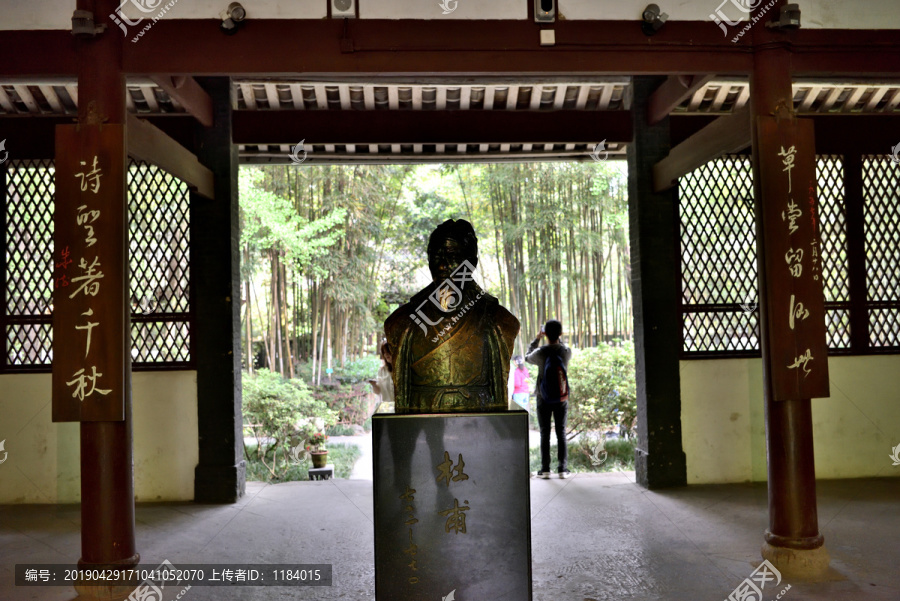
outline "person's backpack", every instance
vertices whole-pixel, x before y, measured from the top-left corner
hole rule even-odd
[[[569,392],[569,388],[567,376],[567,370],[562,358],[559,354],[553,353],[546,358],[544,365],[544,370],[540,388],[543,401],[547,403],[562,403],[568,400]]]

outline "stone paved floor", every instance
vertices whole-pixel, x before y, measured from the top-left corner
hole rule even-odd
[[[760,562],[759,548],[766,523],[766,487],[758,484],[695,486],[663,491],[646,491],[633,483],[633,473],[625,472],[531,481],[534,600],[539,601],[616,601],[629,600],[720,601],[728,595]],[[182,597],[186,601],[346,599],[364,601],[374,599],[372,483],[363,479],[276,484],[248,483],[247,495],[237,504],[221,506],[186,503],[142,504],[137,507],[137,543],[144,560],[155,565],[164,558],[174,563],[333,563],[335,584],[329,588],[246,588],[194,587]],[[818,483],[820,525],[832,557],[833,579],[816,583],[793,582],[783,598],[792,601],[900,600],[900,478],[828,481]],[[16,588],[12,583],[14,563],[68,563],[78,559],[80,543],[78,506],[0,506],[0,601],[74,599],[74,593],[68,588]]]

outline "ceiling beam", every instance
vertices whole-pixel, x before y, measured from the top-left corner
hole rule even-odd
[[[808,116],[815,121],[816,135],[816,150],[818,154],[889,154],[896,143],[900,117],[892,115],[844,115],[819,114]],[[10,160],[54,159],[54,134],[56,125],[75,122],[73,116],[44,116],[22,115],[18,116],[0,116],[0,140],[7,139],[6,147]],[[151,116],[145,119],[187,149],[192,149],[193,118],[185,115]],[[715,116],[674,114],[669,117],[672,143],[676,146],[716,120]],[[338,136],[328,136],[341,140],[342,145],[356,143],[352,134],[341,130]],[[387,127],[395,125],[390,120],[381,121],[384,112],[378,111],[374,117]],[[284,143],[294,145],[305,137],[295,130],[291,135],[300,137]],[[477,137],[494,138],[493,132],[483,132]],[[243,127],[253,127],[251,120],[243,120]],[[624,120],[627,113],[619,111],[614,113]],[[313,115],[324,116],[325,111],[311,111]],[[607,136],[609,144],[613,143],[612,136],[601,135],[601,139]],[[236,117],[235,124],[241,122],[243,117]],[[383,162],[389,157],[380,157],[378,161]],[[366,135],[371,139],[375,132]],[[311,136],[306,143],[313,143]],[[496,154],[495,160],[502,160]]]
[[[180,75],[174,76],[155,74],[149,77],[166,92],[170,97],[176,101],[190,114],[206,127],[213,127],[213,106],[212,99],[193,77]]]
[[[237,144],[296,144],[305,139],[305,144],[384,144],[587,143],[595,144],[605,139],[609,143],[626,143],[632,140],[630,111],[586,111],[570,110],[548,111],[483,111],[479,110],[413,111],[370,111],[290,110],[268,111],[238,110],[233,113],[233,142]]]
[[[678,178],[701,166],[707,162],[725,154],[732,154],[742,151],[751,144],[750,109],[749,104],[733,114],[720,117],[670,150],[668,156],[653,166],[654,192],[661,192],[677,184]]]
[[[654,125],[669,115],[671,111],[711,80],[715,74],[701,74],[699,75],[671,75],[652,93],[648,103],[647,116],[649,125]]]
[[[642,34],[639,21],[559,21],[554,24],[557,46],[539,46],[540,25],[526,21],[438,20],[352,20],[345,27],[342,20],[247,20],[237,35],[224,36],[219,29],[217,19],[202,20],[161,19],[135,43],[125,43],[123,68],[129,76],[155,73],[234,76],[315,74],[319,75],[394,76],[419,74],[453,76],[484,74],[499,76],[577,74],[677,74],[716,73],[721,76],[749,74],[752,57],[750,35],[736,44],[722,37],[720,29],[708,21],[671,21],[650,39]],[[828,30],[802,29],[788,32],[762,32],[767,41],[785,43],[792,52],[792,72],[795,77],[818,76],[895,77],[900,74],[900,41],[895,30]],[[78,66],[72,37],[68,30],[40,31],[0,31],[0,56],[16,58],[0,62],[0,77],[74,75]],[[121,35],[117,26],[102,35]]]
[[[212,172],[198,161],[196,156],[157,127],[133,115],[127,115],[127,144],[128,154],[137,160],[148,162],[157,166],[183,181],[200,195],[209,199],[214,199],[214,180]]]

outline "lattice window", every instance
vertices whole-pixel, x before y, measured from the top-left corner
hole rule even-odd
[[[51,300],[53,285],[52,275],[54,172],[53,161],[11,161],[7,173],[7,255],[6,310],[9,315],[26,316],[49,315],[51,311]]]
[[[685,352],[752,351],[759,348],[757,298],[757,270],[751,163],[748,156],[728,156],[709,163],[682,178],[679,183],[682,273],[684,321],[683,330]]]
[[[866,277],[870,344],[874,347],[900,347],[900,165],[887,156],[863,156],[862,171],[867,267]]]
[[[826,325],[829,347],[833,349],[849,348],[851,343],[850,334],[849,305],[850,297],[849,268],[846,215],[847,215],[844,190],[844,174],[842,157],[835,155],[824,155],[818,157],[816,170],[823,279],[826,313]]]
[[[186,185],[153,165],[132,162],[129,171],[129,216],[132,318],[132,352],[135,368],[185,367],[190,361],[189,198]],[[8,167],[6,216],[7,222],[6,344],[6,368],[48,368],[52,360],[52,274],[54,170],[52,161],[32,162],[12,161]]]
[[[683,350],[687,355],[742,355],[759,354],[758,276],[751,158],[746,156],[726,156],[711,162],[681,178],[679,183],[682,273]],[[850,348],[849,289],[849,271],[842,157],[827,155],[818,157],[816,169],[820,207],[819,219],[823,253],[823,279],[826,302],[826,321],[829,345],[833,349]]]

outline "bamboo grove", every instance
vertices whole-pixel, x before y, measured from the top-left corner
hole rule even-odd
[[[304,376],[319,384],[337,366],[375,351],[385,317],[429,281],[425,250],[429,234],[436,225],[449,218],[470,220],[479,236],[478,276],[483,286],[519,317],[523,327],[515,351],[521,353],[546,319],[561,318],[569,344],[585,348],[603,341],[632,338],[625,165],[593,162],[461,165],[324,166],[288,165],[242,168],[241,177],[242,310],[245,368],[266,367],[290,377]]]

